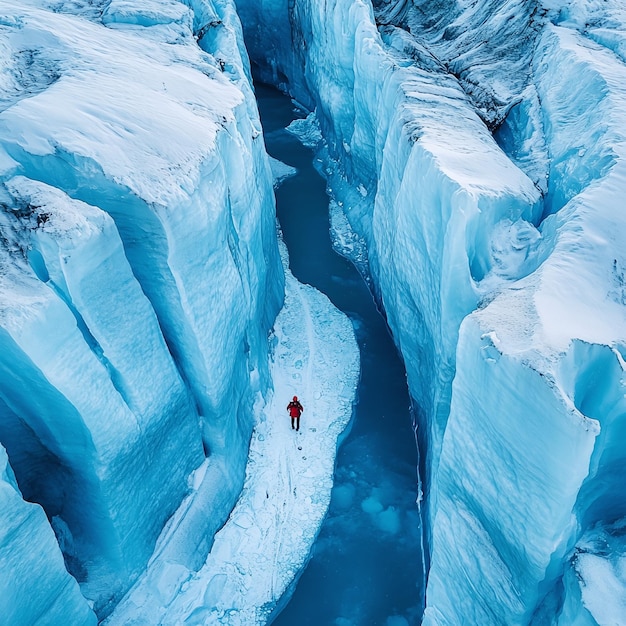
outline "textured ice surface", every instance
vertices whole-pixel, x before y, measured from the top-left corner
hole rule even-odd
[[[78,584],[66,571],[58,544],[41,507],[23,500],[4,449],[0,446],[0,543],[2,554],[0,561],[0,617],[3,624],[29,624],[35,626],[52,626],[62,623],[70,623],[79,626],[96,625],[96,618],[79,590]]]
[[[7,593],[2,593],[2,617],[14,623],[94,623],[95,617],[63,562],[106,623],[149,624],[218,619],[240,624],[262,623],[290,588],[306,560],[328,506],[337,441],[350,418],[360,362],[351,324],[322,295],[288,277],[287,301],[274,327],[271,364],[267,336],[283,298],[284,274],[276,242],[272,182],[293,174],[293,168],[267,160],[237,15],[231,2],[51,2],[32,0],[25,3],[7,2],[0,26],[0,202],[0,439],[6,446],[24,496],[44,507],[24,502],[8,469],[11,496],[2,512],[9,521],[19,518],[19,528],[1,543]],[[298,440],[290,428],[284,405],[298,388],[306,408]],[[30,583],[23,574],[25,567],[45,567],[46,575]],[[37,546],[32,554],[24,549],[25,541]],[[46,557],[30,565],[34,553]]]
[[[421,439],[427,446],[427,506],[431,531],[426,623],[555,623],[563,606],[562,579],[575,543],[590,526],[601,527],[624,515],[623,472],[625,300],[622,217],[626,75],[623,57],[624,11],[605,2],[545,2],[543,8],[529,2],[378,2],[373,9],[367,2],[297,3],[287,14],[280,2],[249,3],[243,0],[242,14],[254,57],[270,76],[287,76],[293,97],[314,107],[330,154],[325,166],[330,189],[355,233],[364,239],[375,285],[406,363],[410,386],[422,412]],[[263,32],[265,19],[271,19],[272,47],[266,52],[254,32]]]
[[[622,623],[626,614],[626,565],[625,518],[607,527],[594,528],[584,534],[577,544],[564,577],[565,600],[563,611],[558,621],[559,625],[583,626],[588,624],[605,626]]]
[[[3,251],[1,355],[3,414],[0,430],[25,496],[42,504],[50,518],[63,520],[54,528],[61,534],[73,573],[85,584],[86,594],[96,596],[104,593],[102,577],[113,593],[147,560],[157,533],[186,490],[186,476],[203,458],[196,412],[166,347],[153,310],[132,273],[112,219],[101,210],[72,199],[58,189],[18,176],[4,182],[15,209],[2,213],[2,229],[8,245]],[[171,467],[163,477],[161,467]]]
[[[168,544],[165,555],[169,562],[194,571],[204,562],[216,530],[222,526],[243,485],[254,399],[267,391],[269,378],[267,334],[282,301],[284,280],[276,240],[271,174],[263,143],[239,26],[232,4],[205,2],[96,3],[33,0],[3,3],[0,24],[0,175],[1,179],[0,244],[0,434],[25,497],[43,504],[69,567],[100,616],[106,615],[146,566],[167,521],[190,492],[189,474],[201,465],[193,491],[200,502],[190,514],[173,518],[182,540]],[[18,615],[24,596],[13,598]]]

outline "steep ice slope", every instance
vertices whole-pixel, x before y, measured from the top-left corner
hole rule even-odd
[[[537,372],[521,397],[520,391],[503,392],[487,413],[513,407],[522,412],[517,420],[499,418],[500,431],[508,442],[510,476],[524,477],[523,498],[513,507],[515,523],[552,540],[547,546],[533,540],[529,558],[513,559],[517,564],[541,559],[547,571],[545,583],[523,571],[520,577],[536,581],[537,588],[526,593],[526,619],[534,604],[527,599],[537,592],[539,600],[560,573],[560,557],[571,549],[582,529],[612,521],[626,514],[626,502],[622,493],[625,452],[622,445],[626,414],[623,395],[624,373],[623,350],[626,316],[622,281],[623,253],[620,247],[624,228],[620,215],[624,185],[624,124],[619,112],[624,111],[626,68],[611,53],[565,29],[547,27],[535,54],[536,81],[545,117],[546,137],[552,160],[546,211],[553,214],[544,221],[544,232],[554,249],[542,267],[523,286],[522,291],[504,293],[476,317],[479,329],[468,321],[467,333],[495,338],[498,353],[521,373],[512,375],[517,390],[522,369]],[[536,430],[528,425],[533,412],[529,405],[529,388],[546,388],[562,408],[545,418],[531,437],[510,439],[505,422],[524,424],[528,433]],[[510,521],[503,520],[489,534],[502,533],[513,544],[520,541],[519,529],[510,536]],[[548,475],[549,480],[540,475],[528,480],[529,462]],[[553,427],[573,429],[559,445]],[[472,371],[460,362],[476,349],[459,352],[459,373]],[[453,436],[457,419],[454,404],[448,433]],[[489,529],[496,515],[483,515],[482,524]],[[519,320],[510,312],[515,309],[527,311]],[[552,515],[544,509],[548,492]],[[575,75],[578,87],[572,94],[571,85]],[[443,481],[439,484],[458,485],[458,480]],[[577,450],[576,440],[584,442],[583,449]],[[542,488],[532,496],[526,490]],[[450,464],[455,462],[452,444]]]
[[[551,623],[559,613],[563,566],[583,529],[612,522],[626,514],[626,501],[622,493],[626,452],[622,444],[625,424],[623,343],[626,331],[622,269],[624,261],[620,245],[625,227],[620,217],[624,183],[626,68],[611,52],[566,29],[546,26],[536,47],[532,66],[551,165],[541,234],[551,251],[542,266],[463,323],[459,345],[451,411],[441,456],[429,588],[428,624],[455,620],[478,591],[482,600],[470,616],[479,623]],[[469,557],[455,549],[459,545],[482,545]],[[565,578],[566,597],[576,592],[576,577]],[[598,623],[602,623],[591,590],[585,593]],[[450,586],[449,572],[465,572]]]
[[[548,3],[537,12],[535,3],[380,2],[375,13],[367,2],[296,3],[286,14],[281,3],[263,2],[259,11],[240,0],[245,32],[264,32],[266,16],[272,21],[269,56],[252,35],[252,55],[269,75],[287,75],[292,93],[303,102],[312,102],[329,145],[329,182],[352,227],[367,245],[371,273],[407,366],[410,385],[429,432],[427,466],[431,562],[425,623],[540,624],[557,622],[560,612],[584,623],[603,623],[593,593],[576,582],[597,577],[586,556],[567,566],[571,553],[585,553],[584,542],[573,548],[584,531],[596,525],[601,529],[625,514],[622,434],[626,412],[623,399],[625,312],[621,204],[626,182],[622,169],[626,73],[622,56],[624,11],[599,2]],[[619,556],[598,554],[611,567],[619,567]],[[489,133],[502,121],[496,135],[505,155]],[[295,51],[280,47],[279,41],[294,42]]]
[[[6,181],[8,211],[2,213],[2,231],[7,245],[3,252],[1,357],[3,410],[0,432],[25,496],[43,505],[62,541],[73,574],[83,581],[96,579],[115,590],[122,579],[136,572],[149,556],[154,538],[186,490],[186,476],[203,458],[196,413],[166,347],[153,310],[131,272],[112,219],[98,209],[67,197],[62,191],[20,176]],[[103,592],[88,581],[85,593],[96,596]],[[170,471],[163,477],[157,468],[170,466]],[[151,513],[138,526],[136,516]]]
[[[4,449],[0,446],[0,543],[3,557],[0,561],[0,614],[3,624],[30,624],[34,626],[54,625],[61,623],[70,623],[79,626],[96,624],[96,619],[79,590],[77,583],[64,569],[63,558],[53,533],[41,508],[22,499]],[[33,550],[33,545],[37,545],[37,550]]]
[[[0,23],[0,130],[2,193],[1,230],[0,349],[0,433],[24,496],[41,503],[50,519],[69,566],[102,617],[143,570],[166,521],[189,491],[188,476],[209,455],[203,481],[196,487],[203,505],[178,522],[186,540],[169,558],[194,570],[203,563],[216,530],[222,525],[242,486],[255,396],[268,390],[267,333],[282,301],[283,275],[276,243],[271,177],[242,51],[238,22],[231,4],[204,2],[91,3],[31,1],[3,2]]]

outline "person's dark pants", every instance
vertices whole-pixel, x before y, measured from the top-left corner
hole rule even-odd
[[[295,428],[297,430],[299,430],[300,420],[300,416],[296,416],[298,417],[291,417],[291,422],[292,430],[294,427],[294,420],[296,425]]]

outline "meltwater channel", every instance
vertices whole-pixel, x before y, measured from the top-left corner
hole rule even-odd
[[[278,218],[289,253],[291,270],[298,280],[312,285],[327,295],[352,321],[360,348],[362,369],[353,428],[337,454],[335,479],[329,511],[313,549],[311,560],[299,579],[292,598],[271,623],[280,626],[401,626],[419,624],[422,612],[422,562],[419,513],[416,505],[417,485],[417,458],[405,371],[384,320],[379,313],[367,286],[353,264],[333,251],[329,232],[328,199],[324,181],[313,166],[314,154],[285,129],[297,115],[289,98],[272,87],[257,83],[256,91],[268,154],[297,169],[297,174],[283,182],[276,193]]]

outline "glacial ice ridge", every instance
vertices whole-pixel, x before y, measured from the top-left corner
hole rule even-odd
[[[287,86],[294,97],[316,111],[329,153],[329,190],[352,232],[366,244],[369,273],[406,365],[411,392],[420,413],[420,441],[426,453],[423,468],[428,553],[424,624],[503,624],[608,623],[593,592],[591,568],[582,573],[581,540],[589,532],[614,534],[625,514],[623,429],[626,417],[623,404],[625,323],[621,208],[624,185],[625,12],[623,8],[595,1],[491,2],[350,1],[282,3],[238,2],[251,56],[263,75]],[[618,539],[606,563],[620,563]]]

